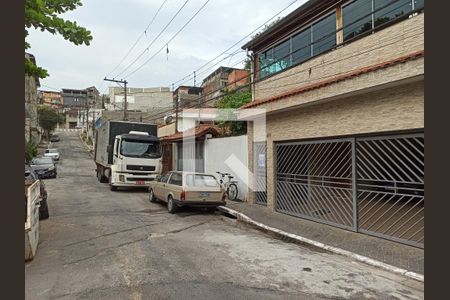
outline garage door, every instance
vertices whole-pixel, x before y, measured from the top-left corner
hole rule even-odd
[[[275,144],[276,181],[275,190],[275,209],[279,212],[339,227],[369,234],[416,246],[423,247],[424,231],[424,134],[390,135],[378,137],[363,137],[314,141],[284,142]]]

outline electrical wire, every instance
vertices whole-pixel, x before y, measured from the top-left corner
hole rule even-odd
[[[272,21],[275,18],[286,10],[294,4],[300,0],[294,0],[289,4],[277,13],[255,29],[251,32],[245,36],[228,48],[218,55],[195,70],[196,73],[218,58],[230,50],[234,47],[239,44],[245,39],[253,34],[268,23]],[[192,72],[191,74],[186,75],[183,79],[173,82],[174,85],[183,80],[188,76],[191,76]],[[220,61],[220,62],[228,58],[230,56],[227,56],[227,57]],[[217,63],[213,65],[213,66],[218,64]]]
[[[207,0],[196,12],[177,32],[173,35],[171,39],[164,44],[161,48],[148,59],[146,61],[133,71],[124,77],[124,78],[128,78],[139,70],[145,65],[158,54],[178,35],[200,12],[210,1],[211,0]]]
[[[159,7],[152,19],[143,32],[142,32],[134,43],[125,55],[115,67],[113,70],[108,73],[109,74],[104,77],[109,77],[123,62],[128,56],[138,43],[147,31],[154,21],[162,8],[168,0],[164,0],[160,6]]]
[[[190,0],[186,0],[171,19],[165,26],[151,42],[138,56],[138,57],[123,70],[114,77],[115,78],[119,76],[124,73],[140,59],[145,53],[145,52],[149,50],[150,48],[156,41],[164,32],[177,16]]]
[[[352,22],[346,25],[349,27],[352,25],[356,24],[360,21],[373,14],[386,8],[396,2],[401,1],[399,0],[395,0],[380,7],[371,12],[358,18]],[[329,37],[335,36],[337,32],[342,31],[343,27],[336,29],[336,31],[333,31],[324,36],[320,39],[316,41],[315,42],[315,43],[323,41],[324,41]],[[404,5],[404,3],[400,3],[400,6],[395,7],[389,11],[385,12],[383,16],[395,11],[396,10]],[[303,49],[310,47],[314,44],[312,41],[311,43],[307,44],[293,52],[294,53],[298,52]],[[323,24],[319,26],[315,25],[315,29],[317,30],[325,26],[327,24]],[[314,11],[320,11],[324,7],[327,5],[325,4],[315,9],[317,10]],[[247,59],[245,58],[240,61],[233,66],[235,66],[245,61]],[[286,45],[281,48],[277,50],[281,50],[284,48],[289,46],[290,45]],[[191,79],[187,79],[187,80],[182,82],[180,85],[186,82]],[[288,25],[295,23],[295,20],[288,24]],[[204,73],[202,72],[200,73],[196,73],[199,74]]]
[[[353,54],[344,58],[340,58],[335,60],[330,61],[325,64],[318,64],[314,67],[322,67],[343,61],[343,60],[366,54],[384,47],[400,42],[404,41],[405,38],[409,38],[421,35],[424,31],[408,36],[403,36],[395,41],[390,43],[379,45],[372,49]],[[194,105],[182,108],[185,109],[192,108],[212,101],[223,97],[223,95],[219,95],[210,99]],[[177,111],[175,109],[171,109],[166,111],[162,112],[157,115],[153,115],[145,118],[146,119],[156,116],[156,118],[148,120],[150,121],[154,121],[162,117],[164,114]],[[345,74],[349,72],[347,69],[346,71],[317,78],[314,80],[319,80],[326,79],[337,76]],[[249,83],[238,88],[235,91],[241,90],[266,79],[267,78],[263,78],[251,83]],[[222,90],[224,88],[220,88],[211,92],[196,99],[196,101],[203,99],[213,94],[218,91]],[[273,81],[282,79],[295,75],[291,74],[289,75],[281,76],[271,80]],[[240,79],[230,83],[225,87],[228,87],[244,79],[240,77]],[[311,80],[306,80],[302,81],[297,81],[292,84],[297,84],[309,82]],[[310,69],[309,67],[298,71],[297,74],[305,71]],[[261,88],[257,90],[262,90],[265,88]],[[273,89],[272,87],[267,89]]]

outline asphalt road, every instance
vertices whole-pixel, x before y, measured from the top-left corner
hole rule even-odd
[[[100,183],[96,180],[93,161],[84,149],[76,132],[60,132],[61,142],[55,144],[60,150],[62,157],[58,165],[58,178],[46,180],[49,193],[48,202],[50,213],[50,219],[41,221],[39,245],[36,258],[25,265],[25,275],[26,299],[423,299],[423,284],[360,263],[354,262],[345,257],[316,251],[297,245],[280,241],[228,218],[218,213],[208,213],[198,209],[186,209],[174,215],[169,214],[163,204],[149,202],[146,190],[110,192],[108,185]]]

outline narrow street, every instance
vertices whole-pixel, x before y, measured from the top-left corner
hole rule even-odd
[[[40,239],[36,257],[25,265],[25,287],[26,299],[295,299],[423,299],[423,284],[416,281],[356,262],[344,257],[321,252],[294,244],[283,242],[239,223],[217,212],[211,213],[197,209],[185,209],[176,214],[169,214],[164,204],[149,202],[146,190],[110,192],[109,186],[96,180],[93,161],[83,147],[77,132],[60,132],[61,142],[54,144],[61,152],[57,178],[46,180],[50,218],[40,222]]]

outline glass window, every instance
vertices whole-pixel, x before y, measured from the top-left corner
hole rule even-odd
[[[313,47],[313,54],[314,56],[324,52],[333,48],[336,46],[336,13],[332,13],[332,14],[312,25]]]
[[[171,184],[181,186],[182,184],[182,175],[179,173],[172,173],[172,176],[170,177],[169,184]]]
[[[163,175],[162,176],[160,179],[160,182],[165,183],[166,183],[170,176],[171,172],[168,172]]]
[[[374,18],[374,28],[388,21],[399,17],[411,11],[412,9],[412,0],[402,0],[398,1],[386,0],[375,0],[374,5],[375,3],[374,11],[375,9]]]
[[[210,175],[191,174],[187,174],[189,175],[186,175],[186,185],[192,187],[219,187],[219,184],[215,177]]]
[[[160,145],[158,142],[141,141],[127,140],[122,140],[121,147],[121,154],[125,156],[132,157],[154,158],[158,158],[161,156]]]
[[[40,165],[49,164],[53,164],[53,159],[49,157],[40,157],[42,158],[38,158],[32,159],[32,160],[31,164],[34,165]]]
[[[344,42],[350,39],[367,31],[372,29],[372,0],[357,0],[344,6],[342,10],[343,26],[343,32]]]
[[[273,48],[272,48],[268,50],[259,55],[259,62],[260,78],[263,78],[270,74],[270,69],[269,71],[270,65],[273,61]]]
[[[290,38],[282,43],[274,47],[273,54],[274,63],[273,64],[270,69],[272,73],[281,71],[289,66],[290,66]]]
[[[297,64],[302,62],[310,58],[312,54],[311,49],[311,30],[309,26],[307,29],[303,31],[292,37],[292,64]]]

